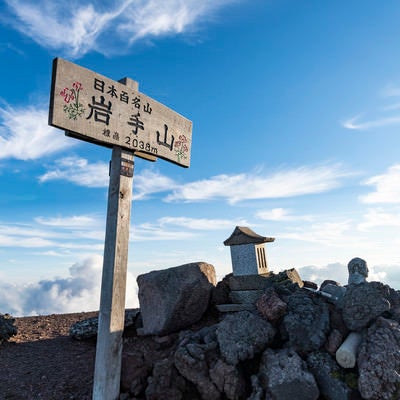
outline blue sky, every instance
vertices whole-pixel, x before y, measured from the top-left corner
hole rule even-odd
[[[319,282],[328,278],[347,284],[347,264],[353,256],[366,259],[370,270],[370,280],[380,280],[400,290],[400,136],[400,53],[398,48],[400,9],[398,1],[353,0],[330,2],[282,0],[217,0],[209,1],[181,0],[79,1],[12,0],[0,2],[0,49],[2,81],[0,99],[0,311],[23,315],[92,310],[98,308],[107,201],[109,149],[64,136],[63,131],[47,125],[52,59],[59,56],[115,80],[128,76],[139,82],[139,90],[193,121],[191,164],[189,170],[162,160],[153,163],[136,158],[133,186],[127,306],[137,306],[135,277],[139,274],[196,261],[213,263],[220,279],[231,270],[230,251],[223,243],[237,225],[248,226],[261,235],[276,237],[276,241],[266,245],[269,269],[276,272],[295,267],[303,278]]]

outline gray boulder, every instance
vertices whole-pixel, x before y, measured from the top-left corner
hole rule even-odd
[[[268,277],[267,287],[274,287],[276,291],[279,295],[290,295],[299,288],[302,288],[304,284],[301,279],[299,274],[295,268],[291,268],[293,269],[288,269],[280,272],[276,274],[271,272]]]
[[[124,392],[130,392],[132,395],[137,396],[146,388],[147,384],[147,379],[152,370],[152,366],[146,359],[142,351],[137,351],[133,352],[123,352],[122,355],[121,380],[121,390]]]
[[[245,391],[245,380],[239,371],[235,366],[228,364],[221,359],[218,359],[214,366],[210,370],[210,377],[212,381],[220,392],[224,394],[228,400],[238,400],[242,398]]]
[[[288,311],[284,317],[282,325],[284,337],[286,334],[290,346],[300,353],[305,353],[318,350],[326,342],[329,329],[329,310],[327,304],[320,298],[314,297],[307,292],[299,290],[288,299]]]
[[[365,328],[378,317],[391,309],[391,304],[392,290],[389,286],[379,282],[366,282],[355,285],[355,284],[348,286],[344,295],[340,302],[344,322],[349,330],[356,331],[360,331]]]
[[[252,375],[251,378],[251,387],[252,391],[250,395],[247,399],[248,400],[264,400],[266,399],[264,390],[257,375]]]
[[[307,365],[293,349],[285,349],[279,350],[267,349],[263,354],[260,364],[259,375],[259,380],[266,393],[265,399],[284,400],[292,399],[301,400],[316,400],[319,396],[319,390],[313,375],[307,369]]]
[[[155,271],[138,276],[137,281],[139,290],[138,294],[143,324],[143,334],[154,335],[168,334],[183,329],[187,328],[201,319],[208,306],[212,290],[216,283],[216,277],[214,268],[212,265],[202,262],[198,262],[171,268],[165,270]]]
[[[181,333],[179,345],[175,353],[175,365],[181,375],[195,385],[202,399],[211,400],[215,400],[223,398],[230,400],[238,400],[243,398],[245,391],[245,380],[240,370],[233,365],[227,363],[221,356],[218,346],[216,332],[218,324],[213,326],[204,328],[197,332],[191,332],[189,331]],[[188,396],[184,398],[193,398]]]
[[[331,301],[335,303],[343,297],[346,291],[346,288],[342,286],[337,285],[328,283],[324,285],[322,289],[320,290],[322,295],[326,295],[330,296]]]
[[[17,334],[17,328],[14,326],[15,320],[11,315],[7,314],[0,314],[0,344],[4,341],[8,341],[11,337]]]
[[[325,346],[326,351],[333,356],[335,356],[336,352],[340,346],[343,342],[344,338],[340,331],[336,329],[332,329],[329,334],[326,341]]]
[[[357,382],[354,371],[347,373],[341,369],[330,355],[324,352],[318,352],[320,351],[309,354],[307,358],[307,363],[311,372],[314,376],[318,384],[321,393],[326,400],[349,400],[362,399],[357,391]]]
[[[273,288],[268,288],[256,303],[257,309],[262,316],[269,321],[273,322],[277,320],[283,316],[286,312],[287,308],[287,304],[282,300],[280,298],[277,294]]]
[[[174,362],[173,358],[167,358],[156,362],[155,363],[153,369],[152,374],[148,379],[148,384],[145,392],[146,400],[157,400],[161,399],[176,400],[183,400],[188,397],[185,397],[186,382],[183,377],[178,374],[178,372],[174,366]]]
[[[368,330],[367,336],[360,346],[357,362],[359,371],[359,376],[358,387],[363,399],[370,400],[389,400],[400,399],[400,326],[398,322],[380,317]]]
[[[90,318],[74,323],[70,328],[69,333],[70,337],[76,340],[89,340],[97,338],[98,326],[98,316]],[[139,314],[140,310],[138,309],[126,309],[125,312],[124,323],[124,327],[127,328],[131,326],[135,323],[136,319]]]
[[[253,358],[256,353],[261,353],[273,339],[275,335],[276,331],[270,323],[262,318],[248,311],[243,311],[227,315],[217,326],[216,333],[220,351],[224,359],[228,364],[235,365],[242,361]]]
[[[185,331],[180,333],[180,341],[174,356],[174,360],[175,366],[181,375],[186,379],[194,384],[200,394],[202,399],[217,400],[221,398],[221,393],[217,386],[212,380],[209,372],[212,365],[215,365],[218,359],[218,345],[215,334],[216,326],[204,328],[197,332]]]

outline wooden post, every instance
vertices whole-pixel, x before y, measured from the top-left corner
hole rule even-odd
[[[95,365],[93,391],[93,400],[115,400],[119,398],[122,352],[122,335],[124,327],[126,284],[131,204],[132,202],[133,160],[133,153],[116,146],[112,150],[109,187],[106,231],[104,253],[101,293]],[[136,82],[125,78],[124,83],[131,87],[138,84]]]
[[[68,136],[109,147],[113,147],[109,189],[108,205],[98,332],[93,390],[93,400],[116,400],[119,396],[122,352],[122,335],[124,326],[127,266],[134,155],[152,161],[161,158],[183,167],[189,167],[192,136],[192,122],[157,101],[138,91],[138,83],[128,78],[124,78],[118,82],[57,57],[53,62],[53,67],[49,116],[49,125],[65,130]]]

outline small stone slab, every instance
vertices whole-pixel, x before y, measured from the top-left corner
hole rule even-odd
[[[229,312],[248,311],[252,311],[256,309],[256,306],[253,304],[224,304],[222,305],[217,305],[216,307],[218,311],[223,312]]]
[[[233,303],[246,304],[255,304],[258,299],[262,296],[263,292],[263,290],[242,290],[238,291],[231,291],[229,297],[230,295],[230,299]]]
[[[345,294],[346,290],[346,288],[342,286],[339,286],[331,284],[326,284],[321,291],[322,293],[326,293],[334,297],[333,301],[334,300],[337,300],[342,298]]]
[[[270,274],[261,274],[259,275],[233,276],[228,277],[228,282],[230,289],[234,291],[241,290],[262,290],[266,288],[268,284],[268,279],[270,276]]]

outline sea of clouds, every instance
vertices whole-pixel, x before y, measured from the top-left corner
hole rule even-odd
[[[0,282],[0,314],[8,313],[16,317],[39,315],[60,314],[78,312],[99,311],[101,284],[103,258],[98,255],[92,255],[72,265],[69,269],[68,277],[42,280],[34,283],[24,284],[12,284]],[[326,279],[332,279],[346,286],[348,277],[347,266],[340,263],[334,263],[323,266],[306,266],[297,268],[301,279],[310,281],[320,284]],[[400,267],[396,265],[369,266],[369,281],[380,281],[387,284],[396,290],[400,290]],[[139,308],[137,293],[136,276],[128,271],[127,277],[126,308]]]
[[[0,283],[0,313],[8,313],[14,316],[25,316],[58,314],[99,310],[101,285],[102,265],[103,261],[101,256],[94,255],[72,265],[69,269],[69,275],[65,278],[55,278],[23,285]],[[137,308],[138,306],[136,278],[128,271],[127,280],[126,308]]]

